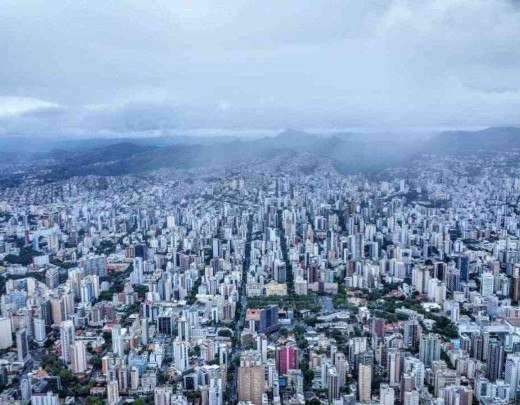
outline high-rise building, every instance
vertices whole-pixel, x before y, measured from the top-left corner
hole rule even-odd
[[[505,364],[505,374],[504,378],[505,382],[509,385],[510,389],[510,398],[515,398],[517,390],[519,386],[518,382],[520,377],[520,355],[516,354],[508,354]]]
[[[420,360],[424,363],[426,367],[430,367],[433,362],[440,359],[440,352],[441,348],[440,346],[441,342],[439,337],[437,334],[433,334],[429,333],[431,334],[422,335],[420,340],[419,351],[419,356]]]
[[[0,348],[1,350],[6,349],[12,346],[13,344],[12,334],[11,321],[10,319],[6,317],[2,317],[1,319],[0,317]]]
[[[390,386],[394,386],[399,385],[400,381],[401,373],[401,353],[399,349],[393,348],[389,348],[387,354],[387,361],[386,361],[388,372],[388,379]]]
[[[59,271],[57,267],[53,267],[47,270],[45,275],[46,285],[51,289],[57,288],[59,285]]]
[[[246,324],[249,324],[249,329],[261,333],[265,333],[275,331],[278,327],[278,306],[272,305],[266,308],[260,309],[248,309],[246,315]]]
[[[99,279],[97,275],[89,275],[81,280],[80,285],[80,292],[81,302],[85,304],[91,303],[98,298],[100,292],[99,283]]]
[[[40,318],[34,318],[33,320],[34,332],[34,340],[37,344],[42,345],[44,344],[47,338],[46,327],[44,319]]]
[[[162,387],[157,387],[154,391],[154,405],[176,405],[171,403],[173,392],[173,388],[170,386],[164,386]]]
[[[31,405],[59,405],[59,399],[58,395],[53,393],[52,391],[47,391],[49,392],[38,394],[33,394],[31,397]]]
[[[473,393],[472,389],[466,386],[456,385],[451,385],[441,389],[440,396],[444,401],[444,405],[471,405],[473,402]]]
[[[493,273],[489,272],[484,272],[481,277],[481,295],[484,297],[488,297],[492,295],[493,295],[494,289],[494,277]]]
[[[404,396],[403,405],[419,405],[419,392],[415,390],[411,390],[413,391],[408,391],[404,392]]]
[[[502,377],[501,376],[503,367],[504,351],[504,346],[498,339],[494,339],[489,341],[488,347],[487,362],[487,378],[493,382]]]
[[[112,341],[112,350],[115,355],[119,355],[119,356],[123,355],[124,351],[123,338],[122,334],[121,325],[117,324],[113,326],[111,331]]]
[[[87,367],[86,349],[84,342],[80,341],[75,341],[71,346],[71,350],[70,354],[71,358],[71,366],[72,370],[76,373],[82,373],[86,371]]]
[[[276,358],[278,370],[279,374],[283,375],[287,374],[289,370],[296,369],[298,368],[298,351],[297,347],[291,346],[283,347],[278,349],[276,354]]]
[[[412,318],[404,322],[404,342],[406,347],[413,350],[417,350],[419,346],[420,338],[422,334],[422,328],[419,322],[416,318]]]
[[[60,323],[66,319],[65,316],[65,309],[64,300],[61,298],[63,297],[55,296],[51,298],[51,306],[52,320],[55,325],[59,325]]]
[[[337,371],[335,367],[332,367],[328,369],[327,374],[327,386],[328,398],[329,402],[332,402],[339,397],[339,392],[340,392],[339,388]]]
[[[379,342],[384,338],[385,332],[385,320],[381,318],[373,318],[371,324],[371,332],[372,344],[375,348]]]
[[[223,399],[222,378],[210,378],[210,382],[208,392],[208,405],[223,405]]]
[[[395,401],[395,393],[393,388],[386,384],[381,384],[380,387],[380,405],[393,405]]]
[[[180,340],[187,342],[190,340],[191,334],[191,328],[189,323],[186,317],[181,317],[178,319],[177,326],[177,333]]]
[[[340,389],[345,386],[346,381],[347,365],[348,367],[346,357],[344,353],[338,351],[338,352],[335,353],[333,357],[334,361],[334,366],[336,367],[338,378],[338,385]]]
[[[512,300],[517,304],[520,300],[520,266],[516,265],[513,270],[512,285],[511,294],[512,292]]]
[[[361,363],[363,364],[359,364],[358,377],[358,393],[360,402],[371,402],[372,377],[372,364],[365,364]]]
[[[28,338],[26,329],[22,329],[16,332],[16,336],[17,356],[18,362],[25,363],[30,358],[29,351]]]
[[[133,285],[138,284],[142,284],[144,280],[144,265],[142,257],[135,257],[133,261],[133,268],[130,279]]]
[[[255,405],[262,405],[262,398],[265,388],[265,377],[264,375],[265,371],[263,365],[247,365],[238,367],[238,401],[249,401]]]
[[[61,359],[67,363],[70,363],[71,359],[70,352],[71,346],[74,342],[75,336],[75,329],[74,325],[71,320],[61,322],[60,327],[60,335]]]
[[[188,362],[189,358],[188,353],[188,347],[187,343],[177,338],[173,343],[173,358],[174,364],[177,369],[182,372],[187,369],[189,364]]]
[[[460,272],[460,277],[461,281],[466,282],[470,281],[469,280],[469,257],[466,255],[461,255],[458,260]]]
[[[107,401],[108,405],[116,405],[120,400],[119,394],[118,381],[114,380],[107,382]]]

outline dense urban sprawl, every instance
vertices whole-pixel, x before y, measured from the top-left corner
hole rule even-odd
[[[0,321],[0,402],[38,405],[124,403],[165,405],[280,404],[433,404],[437,405],[506,404],[520,400],[520,172],[508,162],[518,155],[457,157],[426,156],[406,167],[368,174],[343,175],[324,162],[307,171],[291,161],[213,170],[162,171],[140,176],[74,178],[50,184],[26,183],[0,191],[1,316]]]

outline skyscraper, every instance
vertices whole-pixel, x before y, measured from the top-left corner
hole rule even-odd
[[[417,350],[419,345],[420,338],[422,334],[422,328],[419,322],[416,318],[410,318],[409,320],[405,321],[404,326],[404,342],[406,347],[413,350]]]
[[[71,366],[72,370],[76,373],[84,373],[87,367],[86,351],[85,344],[81,341],[75,341],[71,346],[71,351],[70,355],[71,357]]]
[[[31,397],[31,405],[59,405],[59,399],[58,395],[53,393],[52,391],[47,391],[49,392],[38,394],[33,394]]]
[[[11,324],[11,320],[9,318],[3,317],[1,318],[0,319],[0,349],[6,349],[12,346],[13,344]]]
[[[363,364],[363,363],[359,365],[358,376],[358,393],[360,402],[370,402],[371,398],[372,380],[372,364]]]
[[[112,350],[115,355],[122,355],[124,352],[123,340],[122,336],[121,325],[117,324],[112,327],[111,333],[112,339]]]
[[[484,272],[481,277],[481,294],[483,297],[487,297],[492,295],[494,291],[494,277],[493,273],[488,272]]]
[[[29,349],[27,333],[26,329],[22,329],[18,331],[17,330],[16,336],[17,356],[18,362],[25,363],[29,358]]]
[[[276,355],[278,370],[279,374],[283,375],[287,374],[289,370],[298,368],[298,349],[292,345],[287,347],[283,347],[278,349]]]
[[[165,386],[163,387],[157,387],[154,391],[154,405],[174,405],[171,401],[173,393],[173,390],[171,386]]]
[[[119,395],[118,382],[115,380],[113,380],[107,383],[107,401],[108,405],[114,405],[118,403],[120,399]]]
[[[73,344],[75,336],[75,330],[74,325],[72,321],[68,320],[69,321],[63,321],[60,325],[60,336],[61,356],[62,360],[66,362],[66,363],[70,363],[71,358],[70,353],[72,343]]]
[[[45,343],[47,336],[46,331],[46,327],[44,319],[40,318],[34,318],[33,322],[34,328],[34,339],[36,343],[42,345]]]
[[[487,364],[487,376],[489,380],[493,382],[500,378],[502,373],[504,353],[504,345],[497,339],[490,340],[488,345]]]
[[[419,356],[420,360],[424,363],[426,367],[430,367],[433,362],[440,359],[440,340],[438,335],[434,334],[427,334],[421,336],[419,348]]]
[[[381,318],[374,318],[372,319],[371,328],[371,332],[372,344],[375,348],[376,347],[379,341],[384,338],[385,330],[385,320]]]
[[[262,397],[265,387],[264,375],[265,371],[263,365],[245,365],[238,368],[238,397],[239,401],[250,401],[255,405],[262,405]]]
[[[395,393],[393,388],[386,384],[381,384],[380,387],[380,405],[393,405],[395,400]]]
[[[45,277],[46,281],[46,285],[51,289],[58,287],[59,283],[59,272],[57,267],[53,267],[46,271]]]
[[[330,403],[339,397],[339,388],[337,371],[335,367],[332,367],[328,369],[327,374],[327,385],[328,399]]]
[[[189,358],[188,353],[188,348],[187,344],[178,338],[173,342],[173,358],[175,367],[182,372],[188,368],[188,362]]]
[[[394,386],[399,385],[400,381],[401,373],[401,353],[399,349],[393,348],[389,348],[387,355],[387,362],[386,362],[388,370],[388,377],[390,386]]]

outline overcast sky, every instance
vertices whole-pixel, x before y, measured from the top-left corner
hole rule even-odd
[[[132,1],[111,0],[0,0],[0,134],[62,135],[165,134],[208,128],[238,130],[292,128],[376,128],[381,129],[450,127],[454,128],[520,124],[520,10],[513,0],[151,0]]]

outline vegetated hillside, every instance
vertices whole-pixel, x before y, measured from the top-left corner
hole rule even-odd
[[[84,175],[114,175],[137,174],[163,168],[189,169],[203,167],[232,167],[238,164],[253,164],[258,161],[264,163],[281,156],[297,156],[303,153],[309,154],[318,159],[329,159],[340,171],[347,172],[372,171],[402,163],[411,154],[404,146],[391,142],[366,142],[358,140],[352,140],[348,134],[338,134],[331,136],[320,136],[292,130],[283,132],[277,136],[251,140],[238,139],[225,142],[221,141],[210,144],[181,144],[165,146],[139,145],[128,142],[70,152],[64,151],[56,151],[51,154],[57,164],[46,172],[45,179],[49,181]]]
[[[433,137],[430,141],[426,143],[424,150],[428,152],[452,154],[466,153],[485,152],[508,151],[508,150],[520,148],[520,128],[510,127],[495,127],[477,131],[449,131],[441,133]]]

